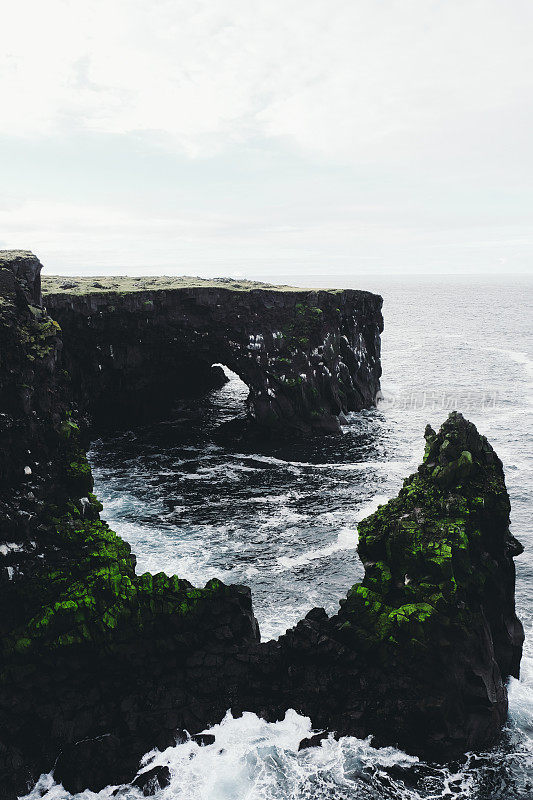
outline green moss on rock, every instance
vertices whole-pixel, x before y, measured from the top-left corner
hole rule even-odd
[[[295,313],[293,318],[283,331],[283,347],[290,351],[295,350],[300,348],[307,349],[320,329],[321,320],[323,315],[322,309],[299,302],[295,304]]]
[[[342,605],[340,619],[354,621],[363,638],[392,647],[419,646],[434,640],[434,626],[467,625],[478,607],[485,585],[491,574],[491,562],[485,558],[482,569],[471,565],[478,562],[486,507],[508,522],[509,505],[501,464],[484,438],[461,415],[453,413],[437,434],[428,427],[423,462],[418,471],[407,479],[398,495],[359,524],[359,554],[365,566],[365,579],[351,589]]]
[[[193,588],[189,582],[163,573],[136,575],[130,546],[100,520],[74,519],[69,512],[56,525],[57,545],[63,555],[60,565],[51,569],[44,563],[41,570],[29,583],[26,590],[43,600],[31,618],[1,641],[4,658],[46,649],[51,650],[91,641],[104,648],[112,643],[111,639],[120,631],[119,641],[136,637],[146,628],[154,625],[158,616],[189,615],[202,603],[225,591],[226,587],[218,581],[212,581],[203,589]]]
[[[137,575],[130,546],[97,517],[103,507],[93,492],[92,473],[81,438],[80,427],[70,408],[57,425],[56,464],[61,489],[54,501],[43,504],[39,512],[41,528],[48,542],[43,558],[35,560],[30,574],[26,574],[18,598],[16,582],[13,587],[15,594],[11,601],[12,626],[1,639],[0,649],[5,667],[0,680],[10,680],[22,664],[37,664],[43,653],[76,646],[90,646],[103,653],[109,650],[117,653],[124,644],[155,628],[163,617],[165,628],[169,619],[183,620],[194,614],[201,604],[215,600],[228,590],[220,581],[212,580],[202,589],[193,587],[188,581],[162,573]]]

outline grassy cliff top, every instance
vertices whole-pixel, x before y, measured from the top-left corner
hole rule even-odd
[[[72,277],[68,276],[42,275],[42,295],[61,294],[78,295],[113,292],[153,291],[192,288],[223,288],[243,292],[252,290],[261,289],[276,291],[319,291],[284,285],[276,285],[242,279],[220,278],[206,279],[198,277],[184,276],[147,276],[141,277],[113,276]],[[329,289],[332,294],[341,290]]]

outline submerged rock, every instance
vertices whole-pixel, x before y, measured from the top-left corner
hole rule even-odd
[[[27,301],[27,281],[15,272],[15,287],[7,281],[0,307],[0,603],[0,794],[11,799],[51,768],[70,792],[126,782],[137,774],[141,757],[149,750],[173,745],[182,730],[194,735],[222,719],[227,710],[254,711],[268,720],[280,719],[290,707],[311,717],[314,726],[339,734],[374,735],[376,743],[396,744],[414,753],[442,759],[495,741],[507,712],[506,678],[518,674],[523,634],[514,609],[514,558],[522,549],[509,532],[509,502],[501,463],[486,439],[459,414],[452,414],[438,433],[427,428],[425,460],[396,497],[359,525],[359,552],[365,566],[365,579],[351,588],[336,616],[316,608],[277,641],[261,643],[248,588],[213,580],[201,589],[176,576],[136,574],[132,549],[102,521],[86,453],[89,420],[79,377],[69,375],[68,334],[40,308]]]

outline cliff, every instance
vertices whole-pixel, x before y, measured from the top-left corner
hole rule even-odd
[[[365,566],[365,579],[351,588],[334,617],[317,608],[277,641],[261,643],[248,588],[211,581],[201,589],[176,576],[136,574],[132,549],[102,521],[85,452],[89,434],[85,412],[92,410],[82,374],[68,374],[79,344],[68,346],[69,314],[73,314],[73,335],[90,347],[80,317],[96,325],[93,347],[107,327],[107,311],[92,311],[93,295],[67,301],[65,331],[38,305],[37,260],[29,256],[26,264],[0,261],[0,440],[0,640],[0,788],[3,796],[12,798],[50,768],[70,792],[133,780],[143,753],[219,721],[227,711],[253,710],[270,720],[282,717],[289,706],[311,716],[314,724],[340,733],[367,736],[431,757],[445,757],[490,744],[498,735],[507,711],[506,677],[518,674],[523,633],[514,609],[514,558],[522,549],[509,532],[509,502],[501,463],[486,439],[459,414],[452,414],[438,433],[427,428],[425,460],[395,498],[360,525],[360,554]],[[242,293],[247,310],[275,295],[273,289]],[[147,314],[132,310],[136,325],[146,324]],[[203,308],[197,286],[189,305]],[[154,298],[165,309],[165,295]]]
[[[171,743],[179,726],[199,731],[207,717],[223,715],[226,696],[216,687],[216,673],[209,686],[199,665],[224,666],[218,679],[221,685],[237,651],[259,637],[248,588],[211,581],[203,588],[194,588],[188,581],[160,574],[136,575],[132,549],[98,518],[101,506],[92,492],[93,481],[86,455],[88,432],[84,415],[77,412],[78,394],[66,369],[60,325],[36,304],[40,299],[36,281],[41,265],[32,254],[0,255],[0,599],[0,795],[10,797],[23,792],[42,771],[48,771],[62,754],[56,768],[68,787],[81,787],[129,779],[136,770],[140,754],[155,743]]]
[[[162,278],[64,279],[52,278],[43,280],[44,304],[63,330],[63,362],[72,380],[72,390],[82,408],[87,409],[96,423],[153,418],[180,397],[220,385],[222,373],[212,365],[222,363],[237,373],[249,387],[248,409],[251,417],[264,429],[338,432],[340,414],[373,406],[379,387],[380,367],[381,297],[363,291],[303,290],[244,282]]]

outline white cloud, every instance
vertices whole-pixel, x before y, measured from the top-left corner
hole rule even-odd
[[[533,160],[530,131],[533,124],[533,3],[526,0],[163,0],[21,0],[3,9],[0,60],[0,193],[0,247],[32,247],[49,266],[62,271],[153,268],[204,274],[241,272],[256,276],[291,270],[298,276],[338,266],[348,270],[409,271],[528,270],[533,252],[530,221]]]
[[[194,156],[206,156],[232,143],[263,136],[282,137],[296,147],[335,161],[378,157],[396,144],[414,139],[413,145],[422,144],[442,127],[455,127],[459,135],[484,113],[506,108],[530,92],[533,84],[532,5],[526,0],[446,0],[390,0],[381,3],[374,0],[223,0],[92,0],[88,2],[61,0],[23,0],[4,11],[0,81],[2,104],[0,130],[9,135],[39,136],[80,129],[111,133],[153,131],[164,137],[166,144]]]

